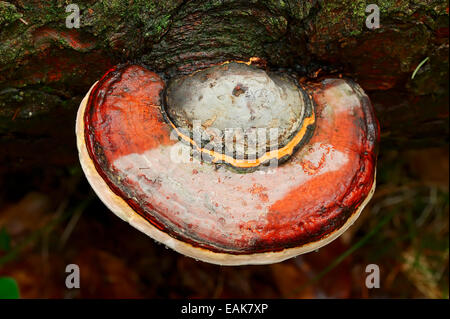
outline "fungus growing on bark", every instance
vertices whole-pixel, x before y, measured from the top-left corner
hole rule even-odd
[[[227,62],[187,74],[176,75],[166,79],[142,66],[126,64],[112,69],[94,85],[83,100],[78,111],[76,130],[80,161],[90,184],[108,208],[121,218],[157,241],[185,255],[211,263],[230,265],[275,263],[319,248],[338,237],[355,221],[373,193],[375,186],[376,149],[379,137],[378,126],[369,99],[358,85],[350,80],[326,79],[318,83],[298,83],[294,75],[279,71],[271,71],[241,62]]]

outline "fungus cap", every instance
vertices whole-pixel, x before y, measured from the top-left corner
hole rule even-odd
[[[375,190],[376,150],[380,132],[369,99],[357,84],[349,80],[327,79],[315,84],[300,84],[291,75],[281,72],[270,72],[247,64],[235,62],[215,66],[186,75],[178,75],[166,80],[143,66],[127,64],[112,69],[93,85],[81,103],[77,116],[76,131],[80,162],[87,178],[96,193],[112,212],[157,241],[185,255],[207,262],[224,265],[265,264],[277,262],[317,249],[338,237],[355,221]],[[228,128],[232,131],[230,140],[226,135]],[[259,133],[268,132],[263,139]]]

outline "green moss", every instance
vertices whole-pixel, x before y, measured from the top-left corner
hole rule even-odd
[[[16,7],[12,4],[8,3],[9,2],[0,1],[0,27],[3,27],[7,26],[22,17],[22,14],[18,12],[17,11]]]
[[[0,43],[0,65],[7,65],[12,63],[16,60],[21,57],[25,50],[21,45],[17,45],[18,40],[6,40],[1,42]]]
[[[159,17],[158,22],[157,20],[153,28],[155,31],[155,33],[159,34],[163,32],[168,26],[170,22],[171,16],[172,15],[168,14],[161,17]]]
[[[366,6],[366,1],[362,0],[346,0],[344,1],[328,2],[323,6],[321,11],[326,15],[327,19],[330,24],[339,24],[348,19],[353,20],[360,20],[366,16],[365,10]]]
[[[423,0],[407,0],[403,1],[391,0],[377,0],[373,2],[378,5],[380,9],[380,13],[385,13],[389,14],[394,12],[402,14],[406,16],[410,16],[419,9],[422,9],[426,11],[433,12],[434,14],[441,15],[446,14],[446,9],[448,5],[448,1],[442,0],[437,0],[424,2]]]

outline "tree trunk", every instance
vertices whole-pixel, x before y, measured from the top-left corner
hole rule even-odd
[[[200,66],[228,59],[247,59],[254,56],[262,58],[271,66],[293,69],[308,78],[345,76],[356,80],[371,98],[381,125],[382,147],[416,147],[446,143],[448,139],[448,43],[448,1],[438,0],[374,0],[370,2],[354,0],[305,1],[283,0],[209,0],[205,1],[173,0],[124,0],[96,1],[76,0],[81,16],[80,28],[66,28],[66,7],[71,1],[48,1],[18,0],[0,3],[0,172],[58,165],[64,166],[77,163],[74,131],[75,113],[80,101],[93,83],[113,65],[129,61],[139,62],[158,72],[187,71],[192,64]],[[373,2],[378,5],[380,12],[380,29],[366,28],[366,5]]]

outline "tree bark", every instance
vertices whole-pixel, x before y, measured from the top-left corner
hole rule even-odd
[[[0,172],[77,163],[74,131],[75,113],[82,98],[92,84],[114,65],[130,61],[141,63],[158,72],[164,73],[188,71],[193,65],[200,66],[228,59],[247,59],[255,56],[264,59],[270,66],[293,69],[306,78],[346,76],[356,80],[371,98],[381,125],[382,147],[417,147],[448,143],[448,53],[449,49],[448,32],[449,22],[447,0],[374,0],[370,2],[354,0],[305,1],[283,0],[214,0],[200,1],[178,0],[144,0],[76,1],[81,13],[80,28],[66,28],[67,1],[18,0],[0,3]],[[380,10],[380,28],[372,30],[366,27],[366,5],[376,3]]]

